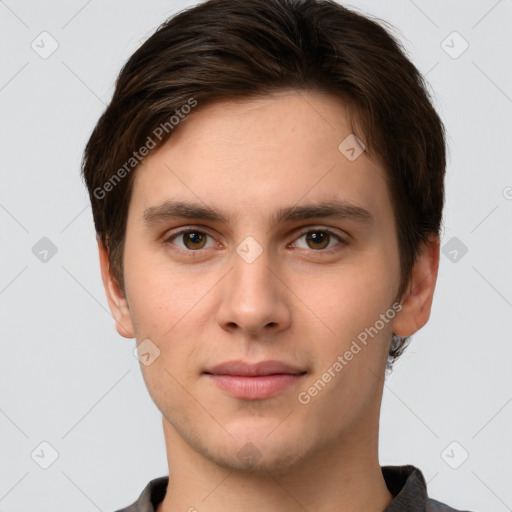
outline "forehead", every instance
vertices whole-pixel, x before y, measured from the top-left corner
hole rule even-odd
[[[149,154],[135,172],[131,209],[141,212],[170,200],[193,201],[226,213],[231,218],[246,217],[254,221],[267,217],[269,221],[276,218],[276,211],[296,204],[340,200],[368,209],[376,218],[391,214],[390,204],[384,170],[379,163],[369,158],[364,151],[355,159],[348,158],[343,149],[354,142],[346,109],[342,101],[331,95],[309,92],[285,91],[261,98],[230,101],[219,101],[203,106],[199,105],[174,131],[166,143]]]

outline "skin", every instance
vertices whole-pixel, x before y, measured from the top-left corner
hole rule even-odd
[[[350,347],[353,340],[392,307],[400,281],[399,255],[395,221],[382,165],[364,154],[350,162],[337,147],[351,132],[343,102],[333,96],[314,92],[285,91],[262,98],[220,102],[196,108],[175,130],[166,144],[150,153],[136,171],[127,222],[124,262],[125,295],[112,276],[104,247],[99,245],[103,281],[119,335],[141,342],[147,338],[160,349],[160,357],[141,369],[150,394],[162,415],[170,479],[167,494],[157,512],[194,511],[256,511],[381,512],[393,498],[385,484],[378,460],[378,430],[386,361],[392,333],[410,337],[428,321],[437,275],[440,241],[433,236],[417,259],[407,293],[401,300],[402,308],[307,405],[298,402],[298,394],[312,386]],[[234,358],[252,362],[276,358],[308,371],[299,383],[267,400],[243,400],[232,397],[210,382],[203,372],[214,365]],[[279,208],[329,199],[344,200],[367,209],[375,219],[370,225],[351,219],[316,218],[270,225],[271,214]],[[165,201],[176,199],[210,205],[231,216],[229,223],[177,218],[145,225],[144,211]],[[249,264],[235,250],[248,235],[256,239],[263,253]],[[348,242],[342,245],[334,235],[326,243],[308,239],[305,228],[317,233],[328,228]],[[189,225],[204,234],[195,240],[181,235],[169,241],[168,236]],[[236,453],[250,442],[259,455],[244,463]]]

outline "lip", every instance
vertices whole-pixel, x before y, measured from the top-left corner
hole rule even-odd
[[[236,398],[246,400],[261,400],[270,398],[285,390],[287,388],[297,383],[306,374],[280,374],[253,376],[225,375],[221,375],[207,374],[206,376],[222,390]]]
[[[286,374],[297,375],[306,373],[305,371],[293,365],[275,360],[268,360],[255,363],[248,363],[241,360],[235,360],[222,363],[206,371],[207,374],[241,376],[249,377],[266,376],[278,374]]]
[[[241,361],[229,361],[216,366],[205,372],[206,376],[222,390],[236,398],[247,400],[261,400],[273,397],[299,381],[307,372],[295,366],[274,360],[251,364]]]

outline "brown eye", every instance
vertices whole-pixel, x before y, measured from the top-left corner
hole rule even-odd
[[[307,242],[311,248],[317,249],[321,249],[325,248],[328,244],[330,239],[330,235],[324,231],[310,231],[306,236]]]
[[[178,232],[173,234],[165,240],[165,242],[172,245],[175,245],[179,248],[186,251],[196,251],[205,248],[209,235],[203,232],[198,230],[189,229],[187,230],[182,230]]]
[[[181,235],[185,245],[189,249],[199,249],[203,248],[206,240],[206,236],[199,232],[191,231]]]
[[[301,249],[310,249],[321,252],[329,252],[332,248],[336,250],[336,246],[342,246],[347,244],[341,237],[330,230],[326,229],[311,229],[308,231],[304,231],[297,240],[305,239],[305,244],[294,244]],[[334,244],[331,242],[336,242],[337,241],[339,242]]]

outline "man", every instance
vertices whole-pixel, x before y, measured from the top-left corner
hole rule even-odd
[[[412,466],[379,466],[378,429],[384,377],[413,334],[429,320],[439,261],[439,234],[444,198],[445,149],[444,128],[429,99],[420,75],[392,37],[380,25],[333,2],[317,0],[209,0],[171,18],[134,53],[122,70],[111,102],[95,128],[84,153],[83,172],[90,194],[97,234],[103,283],[119,335],[136,340],[144,380],[162,418],[170,476],[153,479],[127,512],[224,511],[286,511],[345,512],[450,511],[455,510],[428,497],[422,471]]]

